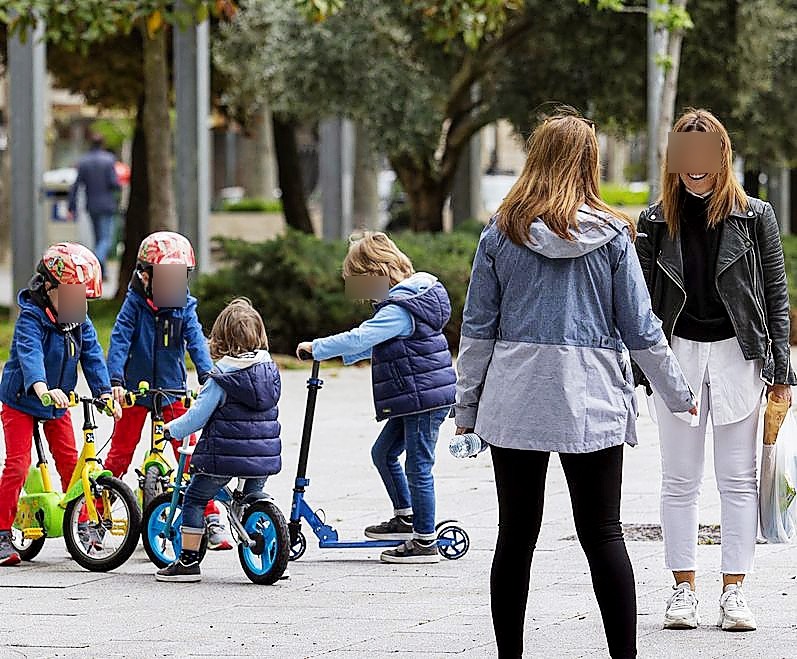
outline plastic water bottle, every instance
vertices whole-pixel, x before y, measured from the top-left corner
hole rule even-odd
[[[480,453],[488,448],[488,444],[479,436],[472,432],[454,436],[451,441],[449,447],[450,452],[454,457],[459,458],[475,457]]]

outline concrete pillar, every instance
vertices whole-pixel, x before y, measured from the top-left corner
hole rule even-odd
[[[479,219],[483,213],[481,195],[481,178],[482,174],[481,159],[481,138],[478,132],[471,139],[461,154],[453,184],[451,199],[453,225],[455,226],[469,219]]]
[[[211,161],[209,123],[210,102],[209,91],[209,23],[205,21],[198,25],[192,25],[185,29],[174,28],[174,73],[176,104],[176,140],[175,144],[176,168],[176,201],[178,216],[178,230],[190,239],[196,252],[198,270],[208,268],[210,252],[208,229],[208,218],[212,192],[210,182],[210,165]]]
[[[8,51],[10,130],[9,128],[11,222],[12,262],[12,280],[14,293],[27,285],[34,268],[44,249],[45,204],[41,192],[45,135],[44,117],[46,72],[44,35],[44,25],[39,23],[38,28],[27,33],[24,44],[17,35],[8,40]]]
[[[353,180],[355,131],[351,121],[339,118],[322,120],[319,127],[319,160],[322,209],[322,235],[324,239],[333,240],[347,237],[353,231]]]
[[[355,129],[355,153],[353,191],[353,222],[354,228],[375,230],[378,223],[379,203],[378,180],[379,163],[377,155],[373,151],[366,131],[359,124]]]

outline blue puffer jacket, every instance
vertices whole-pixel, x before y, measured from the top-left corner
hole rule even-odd
[[[93,395],[97,396],[110,392],[110,382],[107,368],[94,326],[89,318],[73,330],[64,332],[48,318],[44,310],[33,302],[29,291],[25,288],[18,294],[19,316],[14,330],[9,359],[4,366],[0,383],[0,400],[4,404],[39,419],[61,418],[66,410],[43,406],[31,388],[37,382],[46,382],[48,389],[58,388],[68,393],[76,388],[78,379],[78,363],[82,365],[84,373]]]
[[[451,316],[451,306],[447,292],[439,281],[428,288],[423,288],[418,293],[392,295],[376,305],[377,311],[387,305],[398,305],[410,313],[414,322],[414,331],[410,336],[393,338],[374,347],[372,353],[372,381],[377,420],[451,406],[455,401],[456,374],[452,366],[452,359],[445,336],[441,332]]]
[[[108,355],[108,368],[113,385],[134,388],[144,379],[151,387],[167,389],[183,389],[186,385],[185,353],[187,349],[197,369],[199,382],[204,384],[213,365],[199,319],[196,312],[197,300],[188,294],[185,308],[154,308],[146,297],[130,286],[111,333]],[[137,404],[151,406],[150,396],[138,400]]]
[[[281,471],[281,444],[277,405],[281,390],[281,382],[277,365],[270,361],[260,361],[242,369],[223,371],[214,370],[211,374],[212,381],[224,391],[224,401],[214,411],[207,422],[193,454],[191,465],[195,472],[219,476],[255,478],[273,475]]]

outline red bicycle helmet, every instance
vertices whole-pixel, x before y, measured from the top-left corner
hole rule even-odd
[[[138,264],[143,267],[165,264],[181,264],[186,265],[189,271],[194,269],[196,265],[194,250],[189,240],[184,236],[178,233],[170,231],[160,231],[149,235],[142,242],[139,248],[137,258]]]
[[[99,299],[102,294],[102,275],[100,263],[94,253],[82,244],[64,242],[52,245],[46,249],[37,267],[37,272],[42,275],[55,286],[62,284],[86,284],[86,299]]]

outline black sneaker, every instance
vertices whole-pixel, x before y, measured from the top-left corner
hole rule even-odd
[[[0,533],[0,565],[5,566],[13,566],[19,564],[21,561],[19,554],[11,542],[11,537],[9,533]]]
[[[410,539],[394,549],[384,551],[381,555],[381,561],[388,563],[397,563],[418,564],[437,563],[440,559],[436,541],[432,540],[428,542]]]
[[[187,564],[178,559],[167,567],[157,571],[155,577],[158,581],[181,582],[197,582],[201,581],[201,573],[198,561]]]
[[[409,516],[396,516],[389,520],[376,525],[366,527],[364,533],[366,537],[379,540],[408,540],[413,538],[413,518],[410,514]]]

